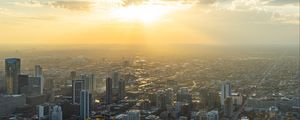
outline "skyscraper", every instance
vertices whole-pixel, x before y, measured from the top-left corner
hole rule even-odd
[[[29,77],[29,83],[31,94],[36,95],[40,95],[41,93],[42,86],[41,77]]]
[[[126,87],[125,82],[124,80],[119,80],[119,85],[118,92],[118,96],[119,100],[125,99],[124,98],[126,93],[125,88]]]
[[[51,116],[51,120],[63,120],[62,117],[62,113],[63,115],[61,107],[57,105],[55,105],[52,109]]]
[[[7,58],[9,59],[5,59],[5,71],[6,87],[6,93],[9,94],[18,94],[18,75],[20,74],[21,64],[21,60],[18,58]]]
[[[166,103],[165,101],[166,105],[172,106],[173,104],[173,97],[174,93],[172,88],[169,88],[165,90],[166,97],[165,95],[166,99],[165,97]]]
[[[81,90],[84,90],[84,81],[82,80],[73,80],[72,83],[72,94],[73,104],[79,104],[80,100],[80,94]]]
[[[81,80],[84,80],[84,89],[89,91],[91,93],[94,91],[95,87],[95,85],[94,74],[89,75],[85,74],[81,74],[80,77]]]
[[[219,118],[218,111],[214,110],[213,110],[207,113],[207,120],[219,120]]]
[[[40,77],[41,82],[40,80],[41,83],[39,84],[41,85],[40,88],[41,86],[40,93],[43,94],[44,84],[45,83],[44,78],[42,67],[40,65],[36,65],[35,68],[35,72],[34,77]]]
[[[221,94],[220,99],[221,97],[220,101],[221,99],[221,105],[224,106],[224,102],[227,97],[231,96],[231,84],[228,82],[223,82],[221,88]]]
[[[233,112],[233,102],[231,97],[227,97],[224,102],[224,116],[230,118]]]
[[[24,87],[30,85],[28,84],[29,82],[29,76],[27,75],[19,75],[18,78],[18,94],[21,94],[23,92],[24,94],[25,91],[21,91],[22,87],[23,89]]]
[[[111,104],[112,102],[112,79],[108,77],[106,80],[106,102],[107,104]]]
[[[71,71],[70,74],[70,78],[71,80],[75,80],[76,78],[76,71]]]
[[[181,87],[179,91],[178,89],[177,96],[177,101],[180,102],[191,103],[192,101],[192,96],[190,95],[187,87]]]
[[[126,120],[140,120],[140,111],[138,110],[131,110],[127,112],[127,114],[128,116],[127,115],[128,119]]]
[[[90,114],[90,93],[86,90],[82,90],[80,93],[80,120],[87,120],[89,118]]]
[[[120,76],[118,72],[114,71],[116,72],[113,72],[112,77],[113,83],[112,81],[113,87],[113,89],[117,89],[119,86],[119,82],[118,81],[120,80]]]

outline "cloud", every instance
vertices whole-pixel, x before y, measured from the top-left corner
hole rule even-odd
[[[8,10],[9,9],[1,8],[0,9],[0,15],[4,15],[7,14]]]
[[[272,5],[287,5],[288,4],[299,5],[299,0],[269,0],[269,4]]]
[[[27,0],[29,1],[21,2],[15,2],[14,4],[18,6],[27,7],[41,7],[44,5],[40,3],[42,2],[31,0]]]
[[[57,19],[57,16],[51,15],[36,15],[34,16],[20,16],[19,18],[25,19],[36,20],[53,20]]]
[[[141,4],[147,1],[143,0],[123,0],[122,3],[123,6],[136,5]]]
[[[93,3],[92,1],[84,0],[59,0],[61,1],[51,0],[46,1],[44,0],[25,0],[27,1],[19,2],[14,2],[15,5],[25,7],[48,7],[59,8],[66,9],[74,11],[88,11],[90,10]]]
[[[250,11],[256,12],[259,13],[265,13],[270,15],[271,16],[269,21],[264,21],[267,22],[273,21],[272,22],[282,23],[295,24],[299,24],[299,17],[299,1],[297,0],[218,0],[213,5],[215,9],[225,11],[243,12],[246,13]],[[298,4],[296,7],[294,4]]]
[[[93,3],[90,1],[78,1],[73,0],[71,1],[55,1],[49,2],[46,4],[52,7],[59,8],[61,8],[66,9],[74,11],[89,11],[91,8]]]

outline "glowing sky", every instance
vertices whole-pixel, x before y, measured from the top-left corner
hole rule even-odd
[[[297,44],[299,41],[299,0],[184,0],[180,1],[176,0],[0,0],[0,44],[96,44],[107,43],[130,44],[158,44],[181,43],[220,44]]]

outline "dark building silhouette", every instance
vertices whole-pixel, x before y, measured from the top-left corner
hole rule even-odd
[[[106,102],[107,104],[111,104],[112,102],[112,97],[113,91],[112,86],[113,88],[112,83],[112,79],[108,77],[106,80]]]

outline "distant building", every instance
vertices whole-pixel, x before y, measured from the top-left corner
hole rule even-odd
[[[178,89],[177,96],[177,100],[178,102],[182,102],[191,103],[192,101],[192,96],[190,95],[187,87],[182,87],[182,89],[181,87],[179,91]]]
[[[29,77],[29,84],[30,90],[32,95],[40,95],[43,93],[40,91],[44,91],[42,89],[42,81],[41,77]]]
[[[29,86],[29,76],[27,75],[19,75],[18,78],[18,94],[24,94],[22,93],[26,94],[25,90],[22,90],[24,87]]]
[[[95,88],[96,83],[95,85],[95,83],[94,74],[89,75],[85,74],[81,74],[83,75],[80,75],[80,79],[84,81],[84,89],[89,91],[90,93],[94,92]]]
[[[0,71],[0,94],[5,94],[6,88],[6,82],[4,76],[4,72],[2,71]]]
[[[23,95],[0,95],[0,116],[9,115],[13,113],[13,111],[14,113],[17,107],[21,107],[25,105],[26,103],[26,97]]]
[[[140,120],[140,111],[138,110],[131,110],[127,112],[128,119],[126,120]]]
[[[80,120],[85,120],[89,119],[90,115],[90,103],[91,105],[90,101],[91,97],[90,93],[86,90],[82,90],[80,93]]]
[[[119,100],[123,100],[125,98],[126,94],[126,90],[125,89],[126,85],[124,80],[119,80],[119,84],[118,93],[118,98]]]
[[[35,68],[35,72],[34,77],[39,77],[40,79],[40,94],[43,94],[44,84],[45,84],[43,72],[42,67],[40,65],[36,65]]]
[[[230,96],[231,96],[231,84],[228,82],[223,82],[221,86],[221,94],[220,99],[221,97],[220,101],[221,99],[221,104],[223,107],[225,99]]]
[[[43,105],[38,105],[37,108],[38,120],[48,120],[50,118],[50,114],[51,106],[48,104],[41,104]]]
[[[112,102],[112,93],[113,95],[112,86],[113,88],[112,83],[112,79],[108,77],[106,80],[106,102],[107,104],[111,104]]]
[[[114,71],[112,74],[112,84],[113,84],[112,88],[114,89],[118,89],[119,85],[120,76],[118,72]]]
[[[81,90],[84,90],[84,81],[82,80],[73,80],[72,83],[72,100],[73,102],[71,103],[75,104],[79,104],[80,102],[80,94]]]
[[[160,90],[161,91],[157,91],[156,96],[156,107],[160,109],[165,109],[166,107],[166,102],[165,97],[166,99],[164,91]]]
[[[180,120],[188,120],[188,117],[184,116],[180,116],[179,119]]]
[[[18,58],[7,58],[9,59],[5,59],[5,72],[6,88],[6,93],[9,94],[18,94],[19,90],[18,89],[18,75],[20,74],[21,64],[21,60]]]
[[[207,106],[209,109],[214,108],[216,108],[219,104],[220,99],[219,101],[220,98],[217,92],[210,91],[208,92],[207,101]]]
[[[218,111],[214,110],[207,113],[207,120],[219,120],[219,115]]]
[[[70,74],[70,79],[72,80],[76,80],[76,71],[71,71]]]
[[[207,120],[207,112],[205,111],[200,111],[198,112],[192,112],[191,116],[191,120]]]
[[[233,102],[231,97],[227,97],[224,102],[224,115],[225,117],[229,117],[230,118],[233,112]]]
[[[173,102],[174,92],[172,88],[167,88],[165,91],[165,96],[166,98],[165,99],[166,103],[165,101],[166,105],[171,106],[173,105]]]
[[[57,105],[56,105],[52,108],[51,113],[51,120],[64,120],[62,119],[63,117],[62,118],[63,113],[61,107]]]

